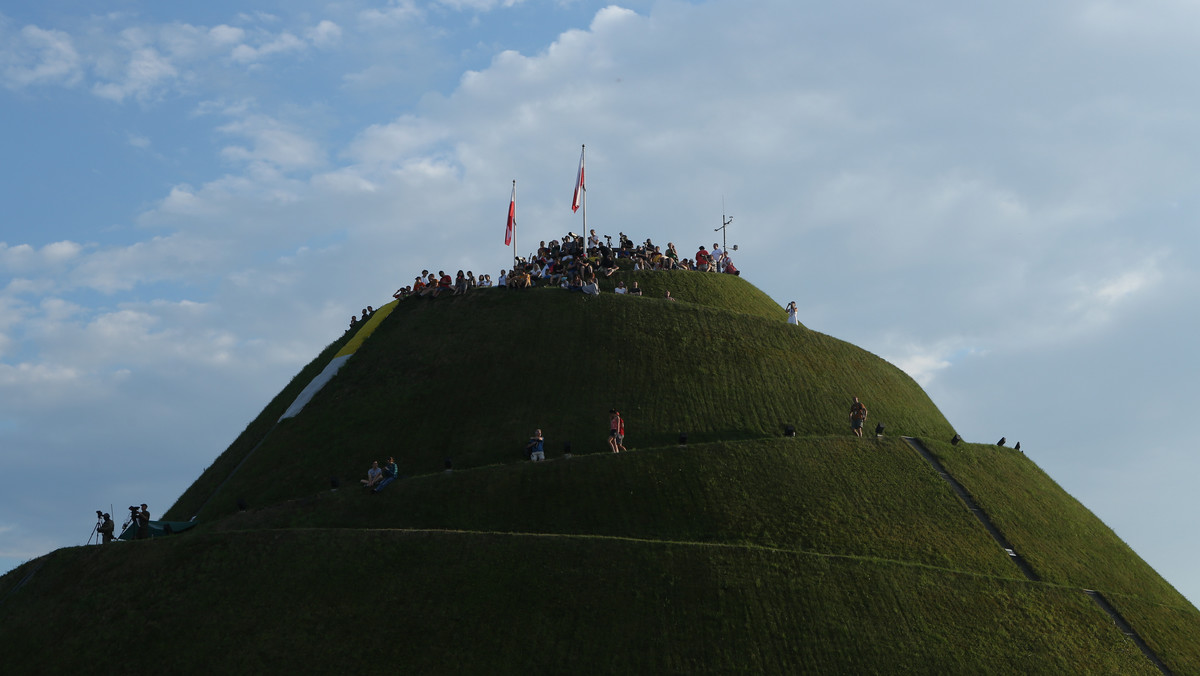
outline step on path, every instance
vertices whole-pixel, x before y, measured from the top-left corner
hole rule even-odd
[[[992,522],[988,516],[977,504],[966,490],[944,467],[936,457],[924,445],[920,440],[912,437],[901,437],[904,441],[921,455],[951,487],[988,532],[1006,552],[1010,559],[1030,581],[1041,582],[1040,578],[1027,561],[1018,555],[1012,545]],[[1097,591],[1086,589],[1082,591],[1098,605],[1113,621],[1121,632],[1136,644],[1145,656],[1166,676],[1174,676],[1171,671],[1111,604]]]

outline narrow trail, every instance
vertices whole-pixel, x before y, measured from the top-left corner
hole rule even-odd
[[[44,558],[35,565],[32,566],[28,573],[23,577],[2,597],[0,597],[0,606],[22,588],[25,584],[29,582],[45,563],[46,559]]]
[[[988,532],[1005,551],[1016,566],[1032,581],[1041,582],[1040,578],[1027,561],[1018,555],[1012,545],[965,489],[944,467],[940,462],[924,445],[920,440],[912,437],[901,437],[924,458],[951,487]],[[1106,613],[1124,635],[1135,643],[1145,656],[1149,660],[1166,676],[1173,676],[1173,673],[1115,608],[1099,592],[1088,589],[1080,590],[1095,602],[1098,607]]]
[[[944,467],[928,450],[919,440],[911,437],[901,437],[925,459],[951,487],[988,532],[1004,550],[1011,560],[1029,580],[1037,582],[1042,580],[1029,564],[1015,550],[1013,546],[994,524],[988,516],[977,504],[966,490]]]

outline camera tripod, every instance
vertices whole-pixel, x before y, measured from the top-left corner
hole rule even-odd
[[[104,532],[100,530],[105,521],[104,513],[99,510],[96,510],[96,516],[97,520],[86,543],[87,545],[91,545],[93,538],[96,540],[96,544],[102,544]],[[112,508],[110,504],[110,515]]]

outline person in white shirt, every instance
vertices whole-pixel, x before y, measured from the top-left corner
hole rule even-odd
[[[786,307],[788,324],[793,325],[798,325],[797,307],[795,301],[790,301]]]
[[[503,288],[507,286],[507,278],[505,270],[501,270],[498,278],[496,284],[498,287]]]
[[[711,253],[712,260],[716,265],[717,272],[724,272],[725,260],[725,251],[719,247],[718,243],[714,243]]]
[[[623,281],[619,281],[616,286],[614,292],[618,294],[626,294],[627,290]]]

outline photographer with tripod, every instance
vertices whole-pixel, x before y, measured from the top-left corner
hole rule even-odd
[[[97,527],[97,531],[100,536],[102,545],[112,543],[115,525],[109,513],[102,513],[97,509],[97,514],[99,522]]]
[[[146,504],[142,504],[140,510],[138,506],[129,506],[130,513],[128,518],[124,523],[122,527],[122,534],[126,533],[128,529],[134,528],[133,539],[148,539],[150,535],[149,527],[150,515]]]
[[[113,540],[114,524],[111,518],[110,514],[96,510],[96,515],[97,521],[88,540],[89,546],[94,536],[97,540],[97,544],[108,544]]]

